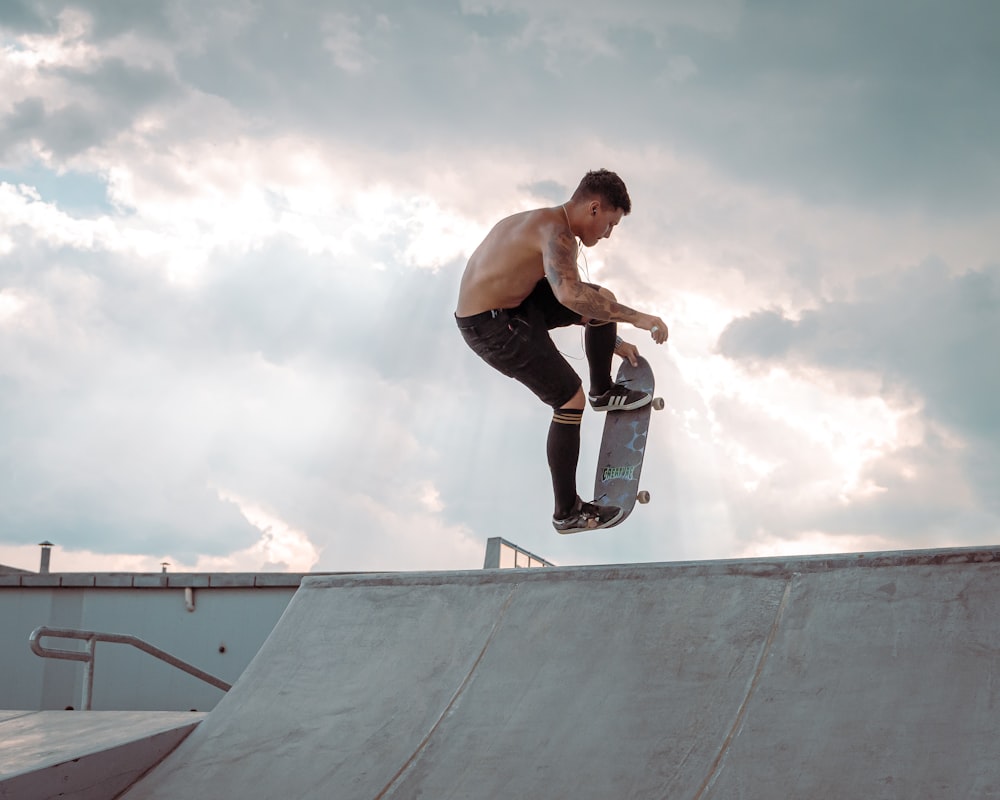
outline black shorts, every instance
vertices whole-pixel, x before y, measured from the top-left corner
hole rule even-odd
[[[555,298],[548,280],[543,278],[525,300],[516,308],[491,310],[469,317],[455,318],[461,334],[471,349],[498,371],[521,382],[545,403],[559,409],[574,396],[581,385],[580,377],[558,350],[548,333],[550,329],[582,323],[581,315],[564,306]]]

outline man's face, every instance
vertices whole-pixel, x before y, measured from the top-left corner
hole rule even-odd
[[[593,200],[590,205],[591,212],[586,230],[581,238],[584,245],[588,247],[594,246],[602,239],[609,239],[614,229],[619,223],[625,213],[620,209],[605,207],[599,200]]]

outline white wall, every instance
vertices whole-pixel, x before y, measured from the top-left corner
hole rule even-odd
[[[245,585],[194,588],[195,611],[186,611],[183,580],[171,575],[177,586],[79,587],[60,585],[65,577],[55,574],[24,579],[51,585],[32,586],[14,585],[9,575],[0,589],[0,709],[48,710],[80,707],[84,665],[79,662],[38,658],[29,648],[29,633],[39,625],[134,635],[228,682],[234,683],[262,644],[294,594],[300,576],[291,576],[268,587]],[[224,693],[128,645],[97,643],[92,707],[96,710],[211,710]],[[83,649],[80,642],[47,638],[42,643],[51,649]],[[209,583],[209,576],[188,576],[196,583]]]

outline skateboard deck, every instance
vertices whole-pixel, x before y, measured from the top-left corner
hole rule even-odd
[[[653,402],[635,410],[606,412],[605,426],[599,453],[594,495],[596,504],[619,506],[623,513],[616,526],[629,516],[637,500],[642,503],[649,502],[649,493],[638,490],[652,409],[663,409],[663,400],[654,396]],[[655,385],[652,369],[647,361],[640,356],[636,368],[624,359],[619,369],[616,380],[632,389],[653,394]]]

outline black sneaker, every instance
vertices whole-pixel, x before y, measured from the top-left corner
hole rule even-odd
[[[553,518],[553,526],[559,534],[569,534],[611,527],[623,517],[623,511],[619,507],[611,506],[605,506],[584,502],[578,497],[573,510],[566,518],[562,519]]]
[[[592,409],[599,412],[612,411],[626,411],[640,408],[651,402],[652,396],[648,393],[632,390],[621,384],[614,384],[610,390],[599,396],[589,395],[589,401]]]

